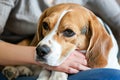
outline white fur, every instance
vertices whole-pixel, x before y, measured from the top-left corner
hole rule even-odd
[[[118,45],[116,40],[114,36],[113,35],[112,31],[110,30],[108,26],[107,27],[110,33],[111,39],[112,37],[113,46],[109,53],[108,58],[108,65],[107,63],[106,68],[111,68],[120,69],[120,65],[119,65],[117,56],[118,52]]]
[[[53,39],[54,34],[56,34],[56,29],[57,31],[60,22],[62,18],[68,11],[63,11],[63,12],[57,22],[54,29],[53,28],[53,32],[52,30],[51,33],[44,38],[39,44],[45,44],[49,46],[50,48],[51,46],[52,52],[48,55],[44,57],[48,60],[47,64],[52,65],[58,65],[61,63],[59,62],[58,64],[55,62],[58,62],[58,58],[60,57],[61,51],[62,51],[61,46],[58,42]],[[110,33],[110,35],[112,39],[113,43],[113,47],[110,51],[108,58],[108,63],[105,68],[113,68],[120,69],[119,66],[117,59],[118,47],[117,43],[110,29],[108,28],[110,27],[107,27]],[[38,79],[36,80],[67,80],[67,76],[68,77],[66,73],[62,72],[60,72],[52,71],[51,73],[47,70],[43,69],[40,74]],[[102,24],[104,26],[102,21],[99,19],[98,19]],[[80,51],[82,52],[86,52],[86,50],[82,50],[84,51]],[[49,43],[50,41],[51,43],[51,44]]]
[[[49,80],[50,72],[46,69],[42,69],[40,73],[38,78],[36,79],[39,80]]]
[[[61,44],[59,44],[55,39],[54,41],[54,36],[56,33],[56,32],[58,29],[60,22],[63,17],[68,11],[69,10],[64,10],[66,11],[63,11],[58,20],[56,24],[55,25],[54,29],[41,41],[37,44],[40,45],[44,45],[45,44],[50,47],[51,51],[49,54],[44,57],[47,61],[47,63],[46,64],[54,66],[59,66],[57,65],[61,64],[61,60],[59,60],[60,55],[61,57],[62,49]]]
[[[64,60],[59,60],[59,58],[62,52],[61,46],[58,42],[53,39],[55,38],[53,38],[56,33],[57,30],[59,26],[61,20],[64,15],[68,12],[70,11],[68,10],[64,10],[66,11],[63,11],[54,28],[52,32],[51,30],[51,33],[46,36],[43,40],[38,43],[38,45],[42,45],[45,44],[51,48],[51,53],[50,53],[46,56],[45,57],[47,60],[47,64],[49,65],[56,66],[60,64],[62,64],[60,63]],[[67,80],[67,74],[63,72],[59,72],[53,71],[51,73],[47,70],[43,69],[42,70],[38,78],[36,79],[39,80]]]
[[[112,32],[107,24],[104,25],[103,21],[99,18],[98,19],[103,26],[107,25],[106,26],[106,27],[108,30],[112,39],[113,46],[109,53],[108,58],[108,63],[105,67],[105,68],[109,68],[120,69],[120,65],[119,65],[117,56],[118,52],[118,45],[116,40]]]

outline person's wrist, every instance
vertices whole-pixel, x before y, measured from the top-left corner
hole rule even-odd
[[[30,61],[27,62],[30,64],[38,64],[38,63],[35,58],[36,54],[36,47],[30,47]]]

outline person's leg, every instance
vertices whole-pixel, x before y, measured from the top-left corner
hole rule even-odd
[[[112,69],[108,69],[102,68],[104,69],[93,69],[79,72],[79,73],[73,75],[69,75],[68,80],[120,80],[120,70]]]
[[[23,76],[25,77],[19,77],[15,80],[36,80],[38,78],[34,77],[27,77]]]
[[[7,79],[0,71],[0,80],[7,80]]]
[[[102,68],[104,69],[93,69],[79,72],[79,73],[73,75],[69,75],[68,80],[120,80],[120,70],[112,69],[108,69]],[[19,77],[15,80],[36,80],[36,78],[34,77]],[[2,74],[1,72],[0,75],[0,80],[7,80]]]

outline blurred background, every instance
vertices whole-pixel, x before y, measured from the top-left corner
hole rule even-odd
[[[119,4],[120,6],[120,0],[116,0]]]

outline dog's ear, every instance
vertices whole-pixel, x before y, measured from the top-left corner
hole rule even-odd
[[[112,41],[110,36],[102,25],[97,18],[93,13],[90,13],[91,16],[89,22],[89,27],[91,31],[91,36],[89,45],[87,51],[86,55],[88,60],[88,66],[93,68],[102,67],[103,67],[107,64],[108,54],[112,46]]]
[[[46,10],[45,10],[40,17],[39,22],[38,20],[37,30],[35,35],[31,43],[32,46],[36,46],[39,42],[39,41],[43,39],[42,30],[42,22],[46,15]]]

